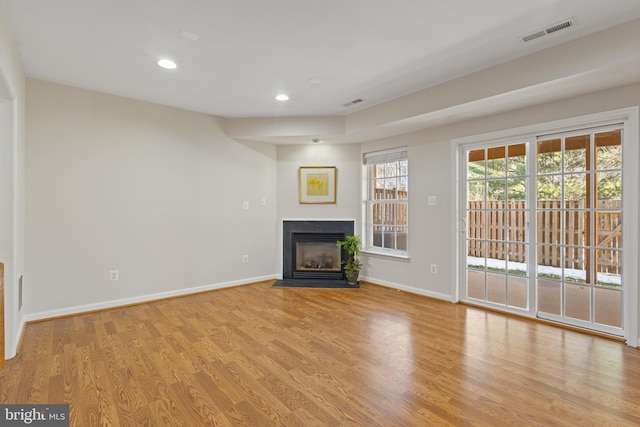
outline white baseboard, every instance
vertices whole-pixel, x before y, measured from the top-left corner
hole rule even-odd
[[[200,286],[170,291],[127,298],[65,308],[47,311],[25,315],[20,329],[24,328],[24,324],[30,322],[94,311],[120,307],[129,305],[182,296],[214,290],[228,288],[258,282],[275,279],[276,275],[271,275],[251,278],[240,280]]]
[[[390,288],[401,290],[412,293],[450,302],[451,302],[451,296],[449,295],[425,290],[391,282],[386,281],[373,278],[369,278],[365,276],[361,276],[360,280],[368,282],[374,284]]]

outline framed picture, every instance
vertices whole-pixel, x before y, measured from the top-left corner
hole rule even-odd
[[[304,166],[299,168],[299,203],[304,204],[336,204],[336,167],[318,166]]]

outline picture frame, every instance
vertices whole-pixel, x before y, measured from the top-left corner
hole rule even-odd
[[[299,168],[299,204],[336,204],[336,186],[337,182],[336,175],[337,170],[335,166],[303,166]]]

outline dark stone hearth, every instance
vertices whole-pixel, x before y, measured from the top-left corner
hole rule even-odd
[[[348,284],[347,280],[329,280],[307,279],[289,279],[285,280],[278,280],[271,286],[276,287],[308,288],[354,288],[360,288],[359,282],[353,285]]]
[[[341,264],[342,260],[346,259],[346,253],[335,246],[335,242],[342,239],[346,236],[354,234],[354,221],[312,221],[283,221],[283,279],[308,279],[341,280],[345,279]],[[304,259],[297,259],[297,257],[304,257]]]

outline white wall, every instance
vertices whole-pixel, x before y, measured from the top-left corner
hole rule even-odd
[[[276,270],[281,277],[282,271],[282,220],[298,219],[351,220],[356,221],[356,232],[360,235],[361,179],[361,163],[360,146],[356,144],[344,145],[313,144],[309,143],[304,145],[281,145],[277,147],[277,210],[278,226]],[[299,204],[299,193],[298,170],[300,166],[335,166],[337,170],[337,181],[336,204]]]
[[[26,273],[29,285],[25,290],[26,310],[30,319],[91,309],[274,277],[276,230],[276,149],[270,144],[239,143],[224,136],[215,117],[36,80],[27,79],[27,126]],[[109,270],[120,271],[120,281],[109,282]],[[241,263],[244,254],[249,255],[249,264]],[[266,197],[267,206],[260,206],[261,197]],[[249,210],[243,210],[243,201],[249,201]]]
[[[0,8],[0,172],[0,204],[2,208],[0,214],[0,261],[5,264],[5,356],[11,359],[15,354],[23,324],[23,313],[19,310],[18,297],[18,278],[24,273],[24,199],[25,147],[25,77],[21,62],[12,35],[1,7]]]

